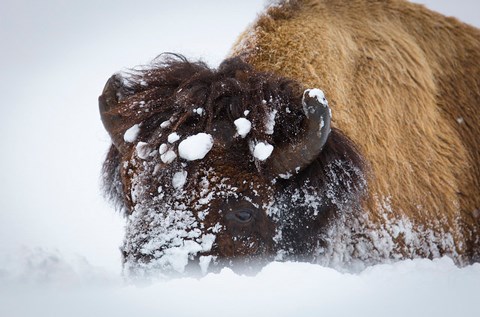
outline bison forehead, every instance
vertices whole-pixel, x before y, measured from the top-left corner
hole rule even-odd
[[[140,161],[134,159],[124,165],[124,173],[130,181],[127,189],[130,193],[133,209],[138,205],[157,205],[161,203],[169,203],[182,204],[195,211],[213,207],[212,200],[242,199],[261,204],[263,198],[271,197],[274,190],[272,182],[255,172],[242,171],[241,162],[228,164],[208,160],[198,163],[173,162],[169,164],[159,163],[154,160],[150,162]]]
[[[218,196],[223,195],[236,195],[259,196],[258,190],[270,187],[272,180],[261,173],[251,150],[251,144],[235,134],[233,125],[227,128],[226,122],[216,122],[211,133],[200,132],[196,133],[186,130],[170,133],[165,133],[164,129],[160,128],[147,139],[137,142],[122,165],[123,178],[127,188],[126,192],[127,196],[131,196],[132,203],[142,200],[146,201],[153,200],[158,194],[179,197],[179,193],[186,190],[190,192],[193,200],[202,193],[209,192]],[[208,186],[211,182],[215,186]],[[203,200],[204,196],[197,199]]]

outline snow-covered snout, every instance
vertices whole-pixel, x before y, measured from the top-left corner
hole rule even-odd
[[[200,63],[192,63],[179,56],[160,57],[150,68],[121,75],[116,73],[107,83],[99,101],[102,120],[112,139],[113,144],[104,165],[104,181],[106,192],[127,215],[126,236],[123,249],[126,270],[132,274],[152,270],[182,273],[190,269],[206,272],[208,268],[270,261],[274,259],[303,259],[315,256],[315,252],[324,244],[324,236],[328,226],[345,205],[357,205],[364,187],[361,158],[349,140],[330,126],[331,113],[324,95],[319,89],[305,89],[294,81],[267,73],[258,72],[237,58],[227,60],[215,71]]]

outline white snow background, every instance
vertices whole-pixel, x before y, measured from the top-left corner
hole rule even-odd
[[[480,264],[458,269],[449,259],[405,261],[372,267],[359,274],[347,274],[307,263],[271,263],[255,277],[239,276],[227,269],[218,274],[210,274],[201,279],[188,278],[137,286],[125,284],[120,275],[120,255],[118,248],[122,241],[124,220],[101,198],[99,187],[100,166],[110,142],[98,115],[97,98],[110,75],[116,71],[148,62],[163,51],[180,52],[190,58],[201,58],[214,67],[224,58],[237,35],[253,20],[264,4],[262,0],[226,1],[157,1],[122,1],[1,0],[0,8],[0,316],[129,316],[142,314],[168,316],[244,315],[255,316],[480,316]],[[474,0],[440,1],[421,1],[436,10],[480,27],[480,3]]]

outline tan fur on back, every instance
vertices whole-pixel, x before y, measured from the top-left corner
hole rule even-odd
[[[393,213],[387,216],[393,218],[405,217],[426,228],[452,234],[458,255],[468,258],[479,254],[480,183],[480,31],[456,20],[430,11],[422,6],[399,0],[384,1],[362,0],[304,0],[270,7],[241,37],[235,46],[232,55],[243,55],[245,60],[260,70],[270,71],[299,80],[308,87],[317,87],[323,90],[329,100],[333,114],[333,125],[341,130],[356,143],[370,165],[369,196],[366,208],[373,223],[384,221],[380,206],[385,200],[389,200]]]

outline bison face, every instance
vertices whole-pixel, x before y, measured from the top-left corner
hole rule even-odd
[[[107,191],[125,210],[128,218],[123,249],[126,271],[142,275],[147,269],[165,272],[205,271],[216,267],[248,268],[275,259],[308,257],[325,245],[324,235],[331,219],[335,218],[341,204],[350,204],[359,191],[360,170],[357,164],[360,160],[350,143],[336,131],[330,129],[330,109],[320,90],[306,90],[303,94],[299,84],[270,74],[257,72],[238,59],[227,60],[215,71],[200,63],[192,63],[181,58],[165,60],[148,70],[133,72],[127,80],[116,74],[109,80],[99,101],[102,120],[112,139],[113,145],[105,163],[105,183]]]

